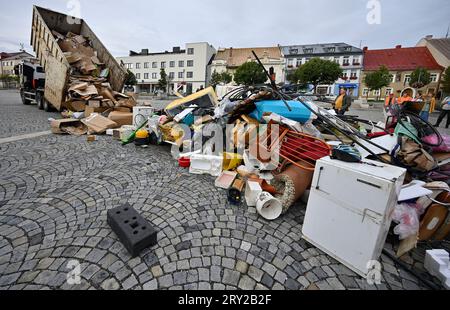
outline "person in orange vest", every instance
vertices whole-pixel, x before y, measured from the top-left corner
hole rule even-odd
[[[386,97],[385,103],[385,107],[387,108],[396,103],[396,99],[393,93],[390,93],[388,97]]]
[[[403,104],[406,102],[411,102],[413,99],[409,94],[408,92],[405,92],[402,97],[401,96],[398,100],[398,104],[402,105]]]

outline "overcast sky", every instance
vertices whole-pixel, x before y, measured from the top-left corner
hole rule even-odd
[[[357,46],[368,46],[372,49],[393,47],[398,44],[405,46],[414,46],[421,37],[430,34],[439,37],[445,36],[449,25],[450,7],[450,0],[379,0],[381,7],[381,24],[368,24],[367,17],[371,10],[367,8],[369,0],[224,0],[220,1],[208,0],[162,0],[157,1],[117,0],[18,0],[14,1],[2,1],[0,13],[0,51],[18,51],[20,43],[25,43],[26,50],[31,51],[29,44],[32,12],[33,4],[65,13],[74,13],[73,3],[80,2],[80,16],[86,20],[93,30],[114,56],[126,56],[130,50],[140,51],[144,47],[153,52],[169,50],[174,46],[183,46],[188,42],[208,42],[217,47],[248,47],[320,43],[345,42]]]

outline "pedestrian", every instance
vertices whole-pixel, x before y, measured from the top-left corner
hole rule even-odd
[[[340,88],[340,93],[335,102],[333,107],[337,115],[344,115],[349,109],[352,103],[352,99],[351,97],[347,95],[347,90],[344,88]]]
[[[421,119],[427,122],[428,122],[429,118],[429,115],[434,112],[435,108],[435,104],[436,102],[433,94],[431,93],[426,96],[424,105],[420,114]]]
[[[450,126],[450,96],[448,97],[446,97],[442,102],[442,110],[435,125],[433,126],[438,127],[439,127],[441,122],[443,121],[446,116],[447,116],[446,125],[447,130]]]
[[[396,103],[396,99],[393,93],[390,93],[388,97],[386,97],[385,106],[385,108],[388,108]]]

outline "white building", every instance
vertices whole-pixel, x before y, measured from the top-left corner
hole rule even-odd
[[[315,92],[322,95],[338,95],[341,88],[347,88],[350,95],[357,97],[359,92],[360,79],[363,66],[363,51],[359,48],[350,45],[345,43],[327,43],[325,44],[295,45],[282,47],[283,54],[286,59],[286,73],[287,75],[313,58],[319,58],[336,62],[340,65],[343,71],[343,75],[334,83],[330,85],[319,85]]]
[[[127,68],[136,75],[137,83],[137,92],[145,92],[152,93],[158,90],[158,82],[160,78],[161,69],[164,69],[168,77],[169,85],[169,92],[171,93],[175,90],[179,89],[183,92],[189,94],[194,92],[201,87],[206,87],[209,81],[208,66],[211,62],[214,56],[216,51],[213,46],[207,43],[187,43],[184,50],[179,47],[174,47],[170,53],[169,51],[154,53],[149,53],[149,49],[143,49],[139,54],[130,50],[130,56],[126,57],[119,57],[118,60],[124,63]]]

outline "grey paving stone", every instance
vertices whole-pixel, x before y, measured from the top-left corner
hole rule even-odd
[[[239,281],[240,275],[240,273],[236,271],[227,269],[225,269],[223,275],[222,283],[229,285],[237,286]]]
[[[111,278],[106,280],[101,284],[101,288],[104,290],[119,290],[120,288],[120,284],[113,278]]]
[[[238,285],[238,289],[239,288],[243,290],[252,290],[255,288],[256,284],[256,282],[252,279],[246,275],[243,275],[240,280]]]

